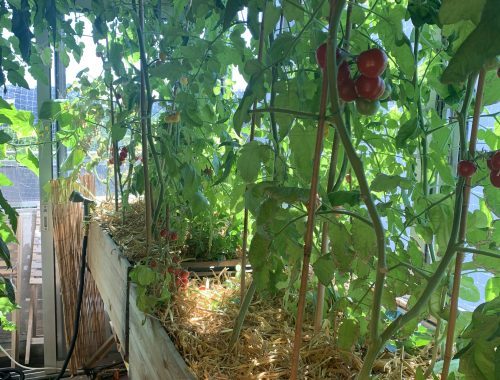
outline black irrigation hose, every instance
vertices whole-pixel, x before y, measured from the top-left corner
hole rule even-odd
[[[24,380],[25,376],[22,370],[15,368],[3,368],[1,369],[0,370],[0,380],[6,380],[15,379]]]
[[[82,254],[81,259],[80,269],[79,276],[79,284],[77,304],[75,317],[74,322],[74,327],[73,334],[70,346],[62,368],[59,374],[56,379],[57,380],[61,379],[64,375],[75,347],[79,329],[81,312],[81,308],[83,297],[85,277],[86,263],[87,247],[88,237],[86,233],[83,238]]]

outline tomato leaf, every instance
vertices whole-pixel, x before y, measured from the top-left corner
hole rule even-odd
[[[439,21],[443,24],[453,24],[463,20],[472,20],[476,25],[479,23],[486,0],[465,1],[461,0],[443,0],[439,12]]]
[[[460,292],[459,294],[460,298],[470,302],[478,302],[480,299],[480,293],[478,289],[474,283],[474,279],[472,277],[466,276],[462,276],[460,286]]]
[[[463,83],[471,73],[477,72],[482,68],[486,61],[500,54],[500,40],[498,37],[500,34],[500,0],[487,0],[483,10],[480,22],[468,37],[464,41],[450,61],[442,76],[441,81],[444,83]]]
[[[500,277],[492,277],[488,279],[488,280],[485,287],[485,300],[487,301],[491,301],[496,298],[500,296]]]
[[[351,206],[357,206],[361,201],[361,196],[359,191],[336,191],[328,194],[328,198],[332,207],[341,206],[347,204]]]
[[[319,257],[313,265],[314,272],[318,278],[319,281],[325,286],[329,286],[335,275],[335,267],[333,259],[331,255],[324,255]]]

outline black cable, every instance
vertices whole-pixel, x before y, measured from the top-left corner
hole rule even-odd
[[[15,379],[24,380],[25,376],[22,370],[15,368],[3,368],[1,369],[0,370],[0,380],[6,380]]]
[[[56,379],[57,380],[61,379],[64,375],[75,347],[78,334],[83,296],[85,277],[86,263],[87,245],[88,237],[86,233],[83,238],[82,254],[81,258],[81,262],[79,276],[79,284],[77,304],[76,312],[74,322],[74,329],[72,338],[69,349],[62,368],[59,374]]]

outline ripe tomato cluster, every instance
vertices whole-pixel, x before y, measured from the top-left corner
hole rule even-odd
[[[373,48],[365,51],[358,55],[355,61],[359,75],[352,77],[348,60],[344,58],[341,50],[337,49],[336,54],[337,62],[339,62],[337,78],[337,83],[339,96],[343,101],[348,102],[356,101],[356,107],[359,113],[365,115],[372,115],[376,113],[380,105],[379,100],[387,98],[390,94],[390,90],[381,77],[387,66],[388,59],[384,51],[377,48]],[[316,51],[316,57],[318,65],[324,70],[326,66],[326,51],[327,46],[325,42]]]
[[[500,188],[500,150],[498,150],[489,157],[486,162],[487,166],[490,171],[490,180],[491,184],[495,187]],[[457,171],[458,175],[467,178],[472,176],[476,172],[477,168],[476,164],[472,161],[468,160],[463,160],[458,163],[457,167]]]
[[[160,235],[162,238],[166,238],[171,241],[174,241],[178,240],[178,236],[177,232],[173,231],[169,231],[168,229],[164,228],[160,230]]]
[[[187,288],[187,287],[189,283],[189,272],[185,270],[179,268],[175,268],[171,266],[167,269],[169,273],[171,273],[175,278],[175,286],[178,288],[183,289]]]
[[[490,180],[491,184],[495,187],[500,188],[500,150],[498,150],[488,159],[487,160],[487,165],[490,171]]]
[[[121,165],[126,159],[128,155],[128,148],[125,146],[124,146],[120,149],[119,154],[119,161]],[[109,166],[114,164],[114,151],[112,148],[111,153],[111,157],[108,161]]]

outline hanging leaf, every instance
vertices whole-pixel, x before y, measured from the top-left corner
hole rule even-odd
[[[16,154],[16,161],[22,165],[23,165],[29,169],[38,176],[39,174],[39,165],[38,158],[35,156],[30,148],[29,148],[22,150],[18,150]]]
[[[13,6],[13,2],[9,2],[12,8],[12,31],[19,41],[19,45],[21,56],[25,62],[29,63],[31,54],[31,40],[34,36],[30,29],[31,22],[30,7],[28,0],[21,0],[20,7]]]
[[[417,28],[426,24],[431,25],[437,24],[439,21],[438,16],[439,10],[441,6],[441,0],[429,0],[425,1],[419,0],[409,0],[408,5],[408,10],[412,22]]]
[[[0,235],[0,259],[4,261],[6,264],[8,269],[12,267],[10,259],[10,252],[6,244]]]
[[[254,182],[257,178],[262,164],[268,161],[271,157],[272,150],[270,146],[263,144],[255,140],[244,145],[240,152],[240,155],[237,162],[237,167],[239,175],[248,183]]]
[[[477,25],[480,20],[483,8],[487,0],[464,1],[462,0],[443,0],[439,12],[439,19],[442,24],[454,24],[463,20],[471,20]]]
[[[340,325],[339,330],[337,334],[338,338],[337,342],[339,349],[344,350],[347,352],[351,352],[353,348],[354,344],[356,344],[360,334],[360,328],[359,323],[357,320],[350,318],[343,320]]]
[[[483,10],[480,22],[477,26],[461,45],[450,61],[442,76],[441,81],[444,83],[463,83],[471,73],[478,72],[488,60],[500,55],[500,40],[498,37],[500,34],[500,0],[487,0]]]
[[[415,118],[407,121],[400,127],[396,136],[396,147],[400,149],[406,148],[408,147],[407,142],[410,139],[414,139],[418,137],[421,133],[420,129]]]
[[[0,130],[0,144],[4,144],[7,143],[12,140],[12,137],[4,131],[2,130]]]
[[[335,275],[335,270],[336,270],[333,259],[331,255],[324,255],[319,257],[313,265],[314,272],[318,278],[321,284],[328,287],[331,283]]]
[[[13,231],[17,231],[17,219],[18,215],[17,211],[13,208],[12,208],[3,195],[2,191],[0,189],[0,206],[8,216],[11,227]]]
[[[245,2],[244,0],[228,0],[225,9],[222,20],[223,29],[224,31],[228,29],[240,10],[242,10]]]
[[[485,300],[487,301],[491,301],[496,298],[500,296],[500,277],[492,277],[488,279],[488,280],[485,287]]]
[[[341,206],[347,204],[351,206],[357,206],[361,201],[361,195],[359,191],[337,191],[328,194],[328,198],[332,207]]]
[[[460,286],[460,290],[459,295],[461,299],[471,302],[478,302],[480,299],[480,293],[478,289],[474,283],[474,279],[472,277],[466,276],[462,276]]]
[[[370,187],[372,191],[386,192],[390,192],[395,190],[399,187],[404,188],[411,188],[411,181],[408,180],[399,176],[393,175],[387,175],[382,173],[378,173],[375,178],[372,182]]]

